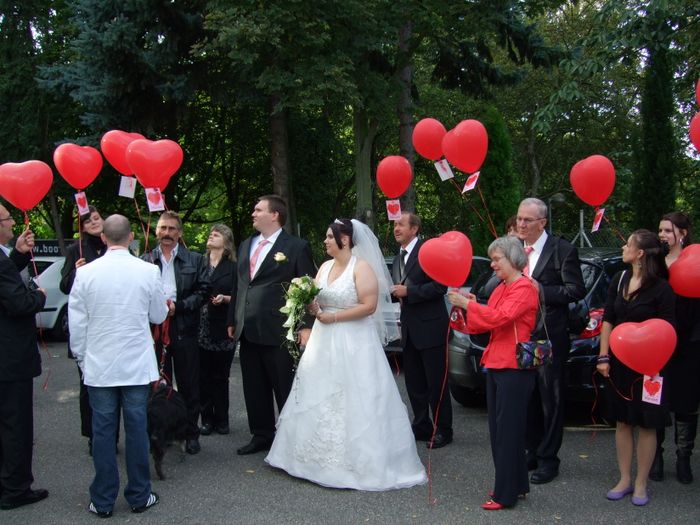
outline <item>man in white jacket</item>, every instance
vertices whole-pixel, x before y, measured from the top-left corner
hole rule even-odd
[[[88,386],[93,417],[93,457],[95,476],[90,488],[90,512],[102,517],[110,517],[119,491],[119,477],[114,443],[118,424],[118,412],[121,405],[126,436],[126,461],[128,481],[123,493],[133,512],[143,512],[158,502],[158,495],[151,492],[147,411],[150,383],[158,379],[159,375],[149,323],[160,324],[165,320],[168,310],[161,288],[158,268],[131,255],[127,248],[133,237],[128,220],[122,215],[112,215],[105,220],[102,237],[108,248],[104,256],[78,269],[69,298],[69,323],[71,348],[84,375],[84,382]]]

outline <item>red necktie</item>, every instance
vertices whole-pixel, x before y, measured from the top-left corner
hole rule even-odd
[[[256,265],[259,257],[262,250],[265,245],[269,244],[268,240],[263,239],[259,242],[250,259],[250,263],[249,270],[250,278],[252,279],[254,274]]]
[[[531,275],[530,274],[529,267],[529,255],[534,251],[534,247],[532,246],[526,246],[524,248],[526,255],[528,258],[528,263],[523,270],[523,274],[527,276]]]

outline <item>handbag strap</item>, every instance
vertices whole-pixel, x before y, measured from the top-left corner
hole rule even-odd
[[[544,296],[540,285],[535,285],[534,283],[534,279],[528,276],[528,278],[531,282],[536,287],[538,291],[538,302],[540,318],[539,320],[544,328],[547,340],[550,340],[546,324],[544,306],[543,308]],[[516,340],[516,345],[518,342],[518,335],[516,322],[513,321]],[[538,321],[533,329],[533,332],[538,331],[540,323]]]

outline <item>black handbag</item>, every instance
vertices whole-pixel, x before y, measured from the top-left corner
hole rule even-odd
[[[543,306],[544,298],[540,287],[538,287],[539,293],[539,318],[533,331],[539,331],[543,325],[547,339],[524,341],[526,342],[518,342],[517,326],[514,321],[514,329],[516,341],[516,361],[519,369],[528,370],[534,369],[552,362],[552,345],[547,330],[546,324],[544,319],[545,315]]]

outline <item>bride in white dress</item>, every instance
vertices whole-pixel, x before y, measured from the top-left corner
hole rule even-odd
[[[407,410],[401,398],[381,344],[398,336],[398,327],[392,326],[389,335],[381,314],[384,307],[390,302],[389,289],[390,280],[376,238],[368,227],[358,221],[336,220],[329,228],[324,242],[327,253],[333,258],[321,265],[316,280],[321,290],[313,309],[317,318],[297,370],[293,388],[277,421],[277,432],[266,462],[291,474],[327,487],[379,491],[413,486],[427,482],[425,470],[418,456]]]

